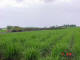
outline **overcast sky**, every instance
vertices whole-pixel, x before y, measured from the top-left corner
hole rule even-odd
[[[69,24],[73,24],[80,25],[80,0],[0,0],[0,27],[4,27],[10,25],[15,26],[30,27],[43,27],[57,25]]]

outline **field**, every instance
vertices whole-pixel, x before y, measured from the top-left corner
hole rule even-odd
[[[5,33],[0,33],[0,60],[80,60],[80,56],[79,58],[80,54],[80,28],[66,28],[68,29],[49,30],[35,31],[25,32],[21,32]]]

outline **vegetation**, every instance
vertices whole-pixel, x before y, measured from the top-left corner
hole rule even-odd
[[[9,33],[4,33],[6,34],[0,33],[0,60],[80,60],[79,58],[80,54],[80,46],[79,48],[80,44],[79,42],[80,40],[80,28],[76,28],[77,27],[73,28],[62,29],[52,30],[47,30],[37,31],[25,32]]]
[[[76,27],[78,26],[71,24],[73,25],[68,25],[70,24],[66,25],[58,26],[44,27],[43,28],[37,27],[27,27],[23,28],[18,26],[7,26],[7,32],[19,32],[28,31],[32,31],[45,30],[49,30],[58,29],[62,29],[69,28]]]
[[[0,29],[0,32],[6,32],[6,29]]]

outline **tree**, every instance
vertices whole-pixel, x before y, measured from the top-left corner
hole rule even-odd
[[[7,26],[7,31],[10,32],[22,32],[23,30],[24,29],[18,26]]]
[[[8,31],[9,30],[13,29],[13,26],[7,26]]]

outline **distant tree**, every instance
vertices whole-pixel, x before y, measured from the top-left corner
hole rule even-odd
[[[14,26],[14,29],[13,27],[12,32],[22,32],[24,29],[18,26]]]
[[[51,26],[51,27],[48,28],[50,29],[55,29],[56,27],[55,26]]]
[[[0,28],[1,31],[3,29],[1,28]]]
[[[7,29],[10,30],[14,27],[12,26],[7,26]]]
[[[76,25],[72,24],[71,25],[68,24],[63,26],[66,28],[71,27],[78,27]]]
[[[10,32],[20,32],[24,30],[24,29],[18,26],[7,26],[7,31]]]
[[[76,25],[70,25],[70,27],[76,27]]]

